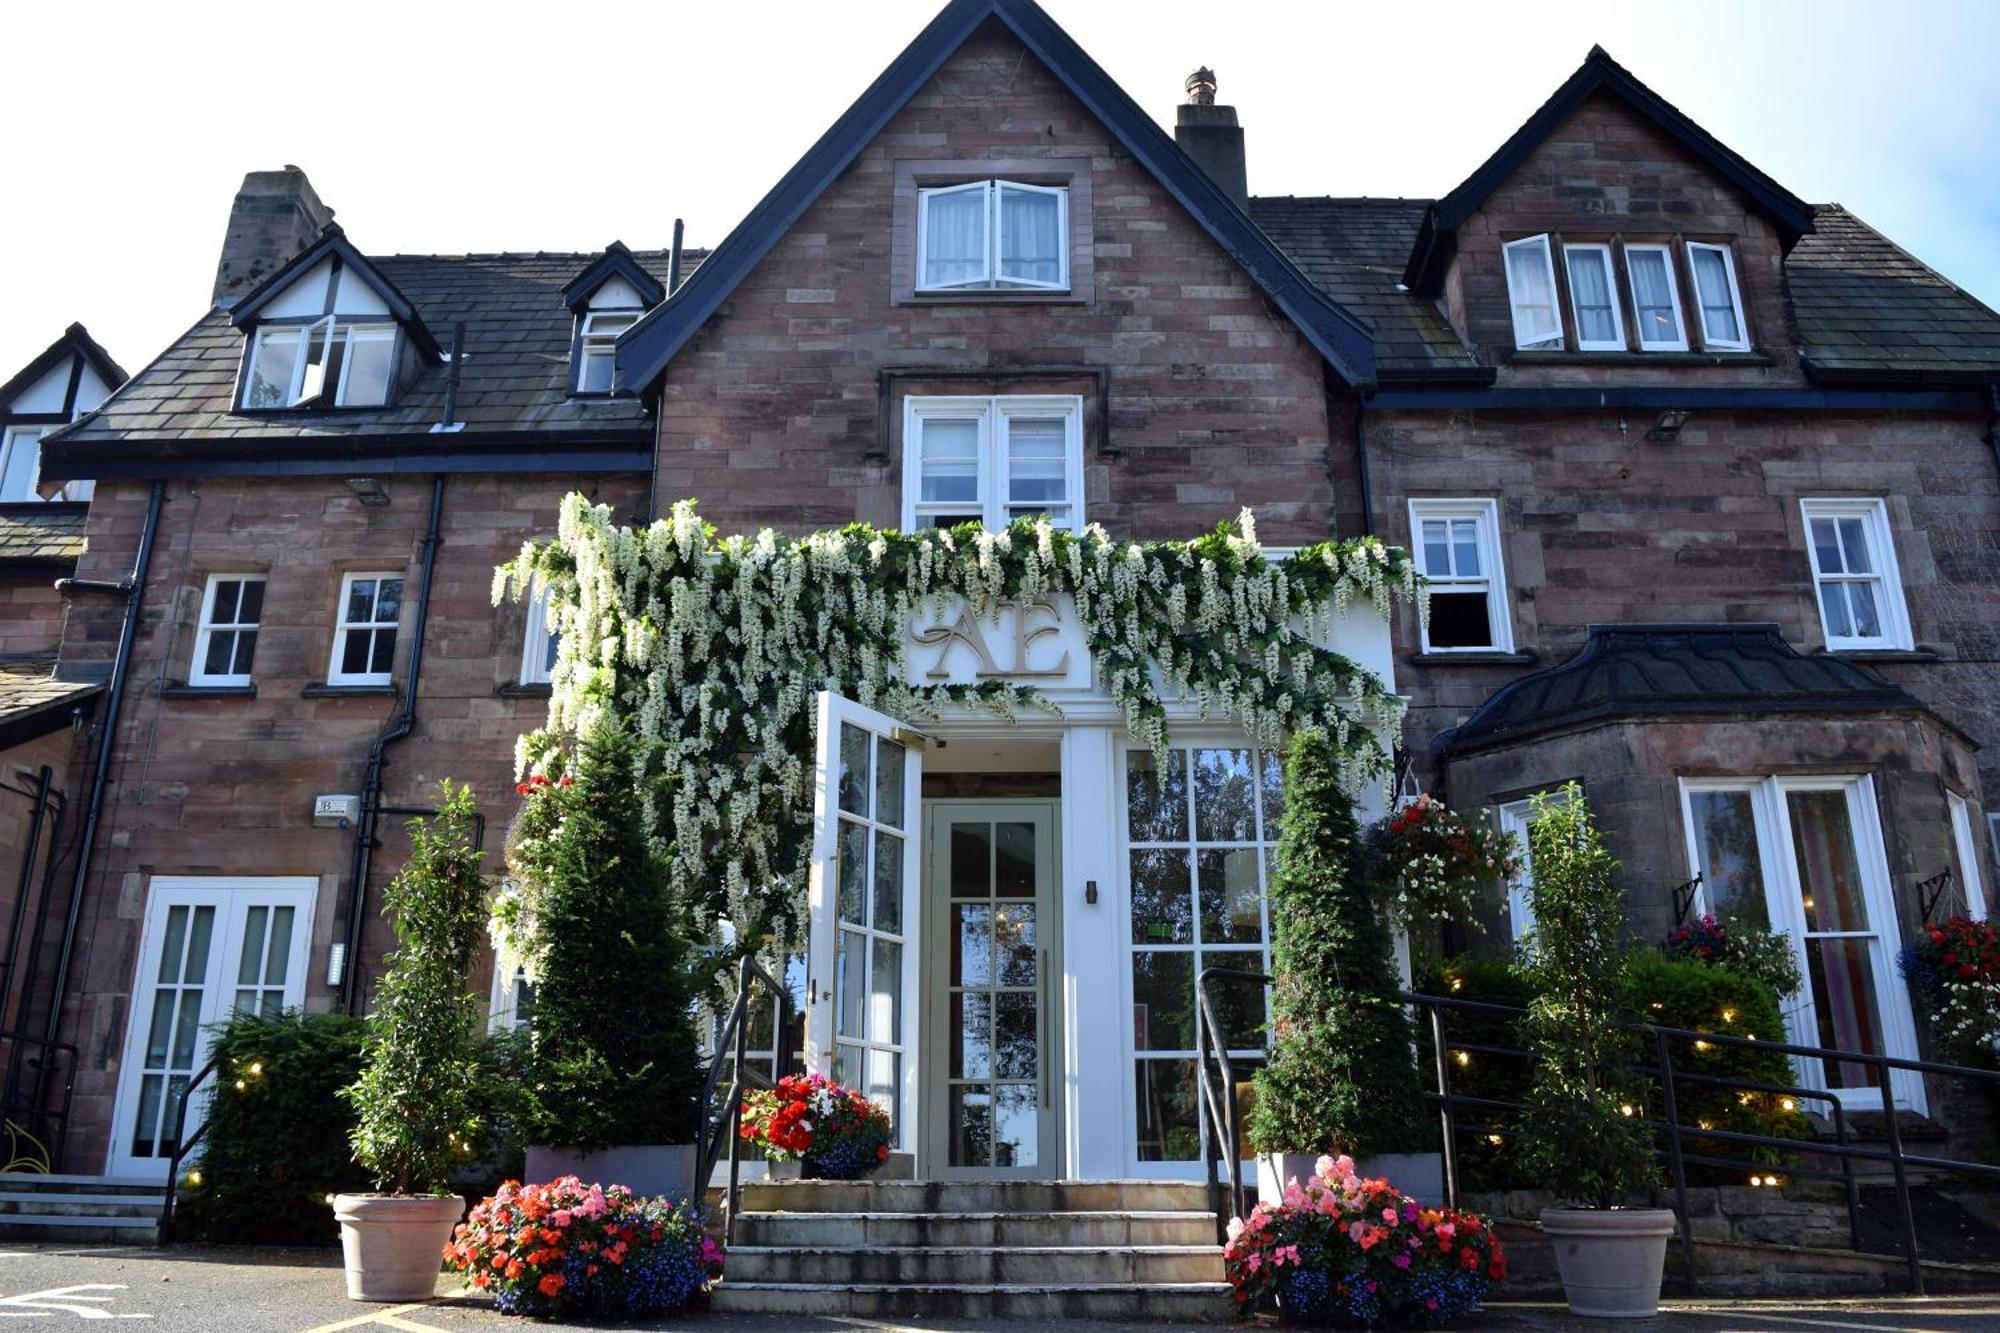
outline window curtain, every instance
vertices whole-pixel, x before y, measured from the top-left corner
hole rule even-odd
[[[1681,335],[1673,310],[1674,305],[1665,253],[1655,251],[1643,251],[1630,254],[1630,269],[1639,316],[1642,343],[1671,343],[1680,341]]]
[[[1062,234],[1060,224],[1060,195],[1000,186],[1001,278],[1053,286],[1061,283]]]
[[[1711,342],[1737,342],[1741,340],[1741,330],[1737,312],[1731,296],[1723,255],[1717,250],[1689,248],[1697,289],[1702,306],[1704,335]]]
[[[1568,257],[1579,337],[1585,342],[1608,343],[1617,338],[1612,309],[1612,296],[1604,257],[1597,251],[1570,252]]]
[[[932,193],[926,197],[926,238],[922,284],[927,287],[947,287],[981,281],[986,275],[986,190],[982,187],[961,191]]]
[[[1517,345],[1523,347],[1538,346],[1560,340],[1561,330],[1557,315],[1546,237],[1537,243],[1515,245],[1506,251],[1509,288]]]

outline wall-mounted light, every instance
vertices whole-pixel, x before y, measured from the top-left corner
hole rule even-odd
[[[357,496],[363,505],[374,506],[386,506],[389,502],[389,496],[377,479],[370,477],[351,477],[345,479],[345,483]]]
[[[1688,409],[1664,409],[1660,414],[1654,426],[1648,430],[1644,438],[1648,441],[1657,442],[1670,442],[1676,439],[1682,427],[1693,413]]]
[[[341,985],[344,978],[347,956],[347,946],[345,942],[334,942],[329,949],[326,982],[327,987],[337,987]]]

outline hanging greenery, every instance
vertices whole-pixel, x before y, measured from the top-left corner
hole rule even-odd
[[[1373,672],[1320,645],[1348,606],[1369,603],[1386,616],[1392,597],[1420,595],[1409,554],[1370,538],[1321,542],[1280,561],[1264,559],[1249,515],[1188,542],[1115,540],[1093,524],[1076,534],[1027,518],[998,533],[973,525],[903,534],[859,524],[788,539],[769,531],[721,539],[688,500],[642,531],[615,525],[610,510],[574,493],[563,502],[557,538],[530,545],[496,572],[494,598],[547,594],[560,641],[547,726],[520,739],[521,769],[558,776],[574,738],[609,716],[639,735],[651,828],[669,849],[677,888],[707,894],[744,929],[789,937],[810,826],[815,694],[828,688],[903,718],[936,718],[948,704],[978,706],[1003,717],[1052,704],[1035,690],[1007,680],[915,686],[904,683],[904,637],[915,613],[939,614],[961,600],[979,620],[994,622],[1003,604],[1070,599],[1104,688],[1137,741],[1164,750],[1168,702],[1185,699],[1205,717],[1233,719],[1257,742],[1273,745],[1301,725],[1327,732],[1344,782],[1354,788],[1382,770],[1402,705]]]

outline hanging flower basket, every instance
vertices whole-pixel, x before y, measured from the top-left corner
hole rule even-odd
[[[1477,925],[1480,906],[1489,886],[1509,881],[1518,871],[1516,839],[1480,819],[1456,812],[1425,793],[1377,826],[1371,841],[1384,869],[1383,880],[1396,886],[1386,904],[1391,915],[1402,924],[1449,920]]]

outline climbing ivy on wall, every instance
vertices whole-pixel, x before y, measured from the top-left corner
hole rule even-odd
[[[1004,603],[1070,598],[1099,676],[1136,741],[1164,749],[1169,701],[1191,702],[1204,717],[1233,720],[1263,745],[1310,724],[1329,736],[1343,781],[1355,788],[1383,770],[1402,704],[1374,673],[1321,645],[1346,607],[1366,602],[1386,617],[1393,597],[1418,597],[1421,587],[1408,553],[1370,538],[1321,542],[1280,561],[1263,558],[1250,515],[1189,541],[1118,541],[1093,525],[1076,534],[1027,518],[998,533],[974,525],[904,533],[858,524],[789,539],[769,531],[722,539],[687,500],[644,530],[616,525],[609,510],[573,493],[562,504],[557,537],[529,545],[495,573],[494,599],[546,594],[560,641],[546,726],[521,737],[516,758],[523,770],[558,776],[574,738],[608,715],[642,738],[639,781],[680,891],[709,898],[743,930],[791,939],[810,827],[815,693],[825,688],[913,721],[961,704],[1008,717],[1053,703],[1014,681],[910,686],[904,682],[903,645],[913,614],[952,611],[958,600],[990,622]]]

